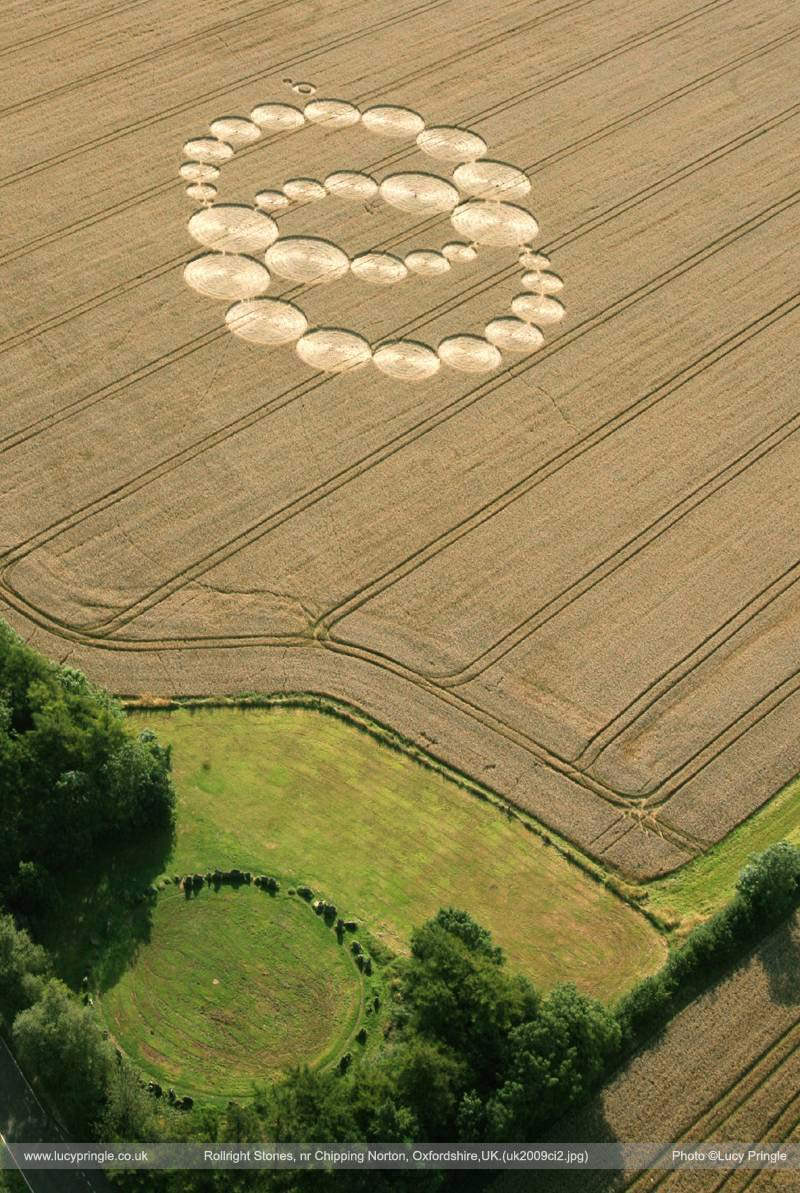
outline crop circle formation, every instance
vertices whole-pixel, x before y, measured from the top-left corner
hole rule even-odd
[[[297,1063],[313,1064],[338,1059],[358,1016],[361,999],[361,977],[347,948],[338,944],[336,934],[300,899],[282,895],[272,897],[248,886],[239,889],[206,887],[189,899],[176,889],[162,891],[153,904],[152,935],[116,985],[102,995],[102,1012],[113,1038],[139,1068],[162,1084],[196,1094],[243,1096],[252,1092],[252,1085]]]
[[[183,277],[190,288],[206,297],[230,302],[224,323],[235,336],[266,348],[292,344],[298,357],[314,371],[332,374],[348,372],[371,363],[384,374],[402,381],[422,381],[434,376],[442,366],[464,373],[488,373],[500,367],[503,353],[528,355],[544,345],[543,327],[561,321],[566,308],[556,296],[564,288],[561,278],[550,270],[550,260],[532,247],[540,227],[524,203],[532,190],[526,174],[513,165],[487,158],[488,144],[476,132],[453,126],[429,126],[418,112],[394,105],[376,105],[362,110],[345,100],[317,98],[312,83],[292,84],[306,106],[282,102],[260,103],[247,117],[227,116],[212,121],[206,134],[185,141],[180,171],[189,198],[200,205],[188,221],[188,233],[208,251],[186,264]],[[401,338],[372,345],[353,328],[311,326],[299,303],[265,296],[273,277],[304,286],[328,285],[349,274],[371,286],[388,287],[419,277],[433,277],[473,263],[482,248],[516,251],[522,292],[512,299],[509,311],[490,317],[481,334],[465,332],[447,336],[436,345]],[[379,181],[359,170],[337,170],[323,179],[289,178],[277,189],[257,191],[252,203],[217,203],[217,183],[225,163],[266,134],[291,134],[313,124],[336,130],[358,125],[374,137],[406,141],[452,176],[423,171],[397,172]],[[292,208],[329,199],[362,204],[378,201],[416,217],[447,216],[458,238],[435,248],[417,247],[402,256],[376,251],[349,255],[332,241],[311,235],[280,235],[278,217]]]

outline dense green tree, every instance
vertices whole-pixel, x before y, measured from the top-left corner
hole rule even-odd
[[[34,943],[26,931],[17,928],[11,915],[0,915],[0,1021],[5,1020],[9,1027],[18,1012],[32,1005],[41,994],[50,969],[49,960],[44,949]]]
[[[783,917],[795,903],[800,887],[800,850],[787,841],[781,841],[771,846],[760,854],[753,857],[748,865],[742,872],[737,883],[737,891],[753,914],[760,918],[771,918],[777,920]]]
[[[116,1059],[112,1048],[101,1029],[93,1012],[82,1006],[60,981],[51,978],[46,984],[40,1000],[16,1016],[13,1026],[12,1037],[15,1050],[25,1071],[46,1095],[57,1098],[59,1108],[70,1127],[80,1133],[77,1138],[91,1138],[89,1132],[103,1115]]]
[[[555,988],[542,1002],[535,1018],[512,1029],[509,1038],[509,1061],[504,1081],[489,1101],[487,1108],[488,1133],[491,1138],[505,1140],[531,1138],[531,1133],[551,1121],[588,1094],[601,1080],[611,1060],[617,1056],[621,1040],[621,1028],[615,1017],[598,1001],[580,994],[573,985],[562,985]]]
[[[174,794],[169,775],[169,752],[160,747],[150,731],[134,736],[127,727],[124,713],[108,694],[91,684],[79,671],[53,665],[25,644],[0,621],[0,812],[4,829],[0,837],[0,898],[26,914],[46,909],[53,896],[52,876],[85,863],[99,843],[170,824],[174,808]]]
[[[130,1064],[121,1061],[109,1070],[109,1078],[105,1093],[105,1105],[95,1130],[96,1138],[110,1142],[146,1141],[157,1138],[159,1130],[155,1110],[156,1102],[145,1088],[140,1077]]]

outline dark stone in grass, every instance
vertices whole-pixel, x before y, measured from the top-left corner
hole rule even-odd
[[[359,1044],[363,1045],[367,1042],[368,1034],[366,1027],[362,1027],[357,1034],[356,1039]]]
[[[312,889],[306,886],[299,886],[296,888],[298,896],[299,895],[305,900],[310,902],[313,897],[313,893]]]
[[[372,975],[372,962],[370,957],[365,956],[364,960],[364,964],[363,971],[367,977]]]
[[[344,928],[348,931],[352,932],[356,931],[358,927],[358,923],[353,920],[344,920]]]
[[[186,1095],[183,1098],[177,1099],[174,1104],[177,1109],[188,1111],[194,1106],[193,1097]]]
[[[173,1087],[169,1087],[167,1095],[168,1100],[170,1104],[174,1104],[176,1100],[176,1095],[175,1091]]]
[[[325,905],[322,900],[316,900],[313,905],[315,913],[320,916],[324,913]]]
[[[337,908],[332,904],[327,904],[324,906],[323,913],[324,917],[329,926],[331,925],[336,917]]]
[[[363,952],[362,946],[357,940],[353,940],[351,944],[351,950],[353,954],[357,956]]]
[[[376,993],[373,999],[373,1008],[377,1011],[380,1007],[381,1003],[380,996]]]
[[[238,885],[244,882],[244,875],[242,871],[238,869],[232,869],[229,873],[229,879],[232,884]]]
[[[252,876],[251,872],[245,871],[243,874],[243,881],[248,884],[251,882]]]
[[[204,876],[198,873],[194,873],[192,880],[192,884],[195,889],[199,889],[203,887],[204,881]]]
[[[365,958],[363,954],[360,953],[356,955],[355,959],[358,969],[363,972],[365,967]]]
[[[163,1094],[163,1089],[157,1082],[151,1081],[147,1085],[147,1089],[155,1098],[161,1098]]]
[[[179,875],[174,875],[173,877],[173,881],[175,885],[180,885],[181,881],[181,876]]]
[[[352,1054],[349,1051],[340,1058],[339,1065],[339,1069],[341,1073],[345,1073],[348,1070],[352,1063]]]

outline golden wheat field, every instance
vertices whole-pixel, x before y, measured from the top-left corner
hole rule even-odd
[[[800,105],[786,100],[800,45],[800,9],[745,0],[403,0],[231,1],[209,5],[69,0],[43,8],[10,4],[2,54],[0,522],[0,611],[25,637],[121,693],[189,694],[312,689],[350,701],[507,796],[605,862],[637,878],[668,872],[719,839],[800,769],[798,591],[797,245],[800,199],[793,163]]]

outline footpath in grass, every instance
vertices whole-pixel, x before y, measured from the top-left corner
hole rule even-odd
[[[673,875],[649,885],[647,905],[651,910],[674,920],[686,920],[690,923],[699,918],[706,918],[719,910],[733,895],[737,878],[752,856],[783,838],[800,846],[800,778],[795,778],[771,799],[768,804],[733,831],[722,841],[696,860],[683,867]]]
[[[138,711],[130,714],[134,726],[151,728],[173,750],[173,770],[178,796],[177,840],[163,873],[237,867],[271,873],[290,883],[304,882],[337,904],[343,914],[364,921],[376,938],[398,953],[406,947],[411,930],[444,905],[462,907],[490,929],[511,963],[545,989],[560,981],[573,981],[582,989],[606,1000],[623,992],[641,977],[661,966],[666,943],[642,915],[566,860],[516,820],[446,778],[339,719],[304,708],[200,708],[171,711]]]

